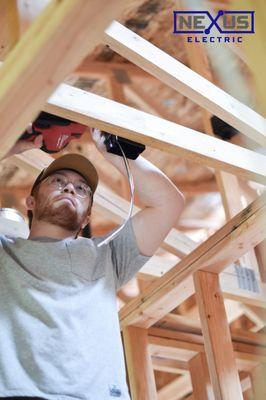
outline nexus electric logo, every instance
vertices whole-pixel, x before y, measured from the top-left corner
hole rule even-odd
[[[221,41],[226,42],[235,41],[242,42],[242,37],[238,36],[238,35],[255,33],[254,26],[254,11],[227,11],[219,10],[216,16],[212,16],[209,11],[174,11],[174,34],[194,34],[209,35],[201,37],[201,40],[193,40],[195,41],[212,42],[216,41],[221,42]],[[214,32],[214,26],[217,32],[223,36],[219,36]],[[216,39],[220,38],[220,40],[210,40],[211,38]],[[215,36],[209,36],[212,32]],[[231,36],[224,36],[229,34]],[[192,39],[187,41],[193,41]]]

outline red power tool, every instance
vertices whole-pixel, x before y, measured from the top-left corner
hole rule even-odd
[[[71,140],[78,139],[80,138],[86,129],[86,126],[45,112],[41,112],[34,122],[32,124],[32,132],[25,131],[21,136],[20,139],[30,141],[34,141],[35,137],[42,134],[43,140],[42,150],[48,153],[54,153],[58,152],[68,145]]]

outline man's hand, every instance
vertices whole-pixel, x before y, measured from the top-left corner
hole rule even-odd
[[[15,144],[6,155],[3,159],[7,158],[13,155],[21,153],[35,148],[39,148],[42,146],[43,142],[43,140],[42,135],[38,135],[34,140],[35,141],[30,142],[25,140],[18,140]],[[27,130],[30,134],[31,129],[31,125],[29,125],[27,129]]]
[[[135,187],[138,195],[139,200],[143,205],[143,209],[137,213],[132,218],[133,228],[141,255],[152,256],[156,250],[172,228],[174,227],[185,205],[185,200],[183,195],[164,173],[143,157],[139,156],[136,160],[129,160],[130,167],[134,180]],[[104,137],[97,128],[92,131],[92,137],[95,142],[97,148],[103,155],[110,162],[125,176],[127,176],[123,158],[107,152],[104,143]]]
[[[92,128],[91,130],[91,134],[93,141],[94,141],[97,148],[101,153],[105,155],[105,153],[107,153],[105,144],[104,143],[105,138],[103,133],[97,128]]]

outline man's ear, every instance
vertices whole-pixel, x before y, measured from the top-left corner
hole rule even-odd
[[[33,210],[35,205],[35,200],[33,196],[28,196],[26,199],[26,205],[29,210]]]

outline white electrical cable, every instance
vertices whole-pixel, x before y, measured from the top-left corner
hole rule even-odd
[[[102,245],[107,244],[117,236],[119,232],[123,229],[131,217],[133,209],[134,201],[134,182],[129,163],[119,142],[118,143],[118,138],[116,135],[117,143],[118,145],[122,154],[128,178],[131,198],[129,211],[126,219],[123,224],[104,240],[97,244],[97,247],[101,247]]]

